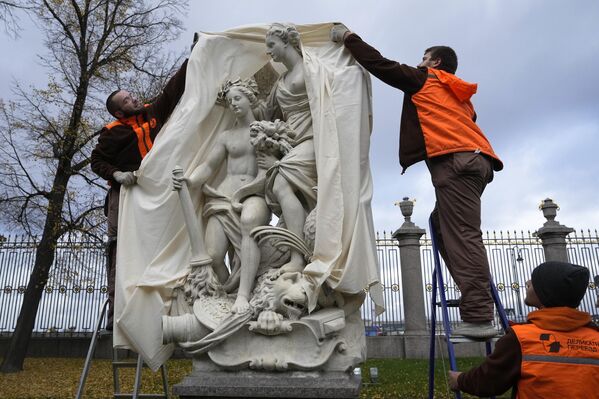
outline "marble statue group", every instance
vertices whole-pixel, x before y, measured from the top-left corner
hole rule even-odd
[[[122,193],[123,204],[120,219],[128,245],[119,245],[118,259],[115,345],[133,346],[154,369],[165,361],[177,345],[193,356],[198,366],[227,370],[320,370],[349,371],[365,359],[365,338],[360,306],[369,293],[378,310],[383,310],[370,206],[372,187],[368,158],[371,123],[370,81],[367,73],[337,44],[328,40],[330,24],[299,26],[275,23],[265,26],[242,27],[218,34],[202,34],[190,58],[184,95],[137,174],[137,186]]]
[[[358,397],[360,378],[349,373],[367,358],[361,307],[365,299],[373,303],[373,319],[383,311],[383,289],[379,275],[371,205],[373,191],[369,157],[372,111],[370,74],[405,94],[401,117],[399,162],[403,169],[425,160],[435,189],[436,204],[430,218],[432,235],[460,292],[460,324],[450,334],[476,339],[496,337],[488,260],[480,229],[482,192],[504,165],[478,125],[471,99],[478,87],[455,76],[458,64],[456,52],[448,46],[429,46],[416,68],[388,59],[341,23],[306,24],[274,23],[266,25],[247,25],[222,32],[198,34],[190,55],[154,102],[145,107],[125,90],[116,90],[107,99],[107,109],[117,120],[104,127],[91,157],[92,169],[115,186],[109,191],[109,235],[111,244],[109,269],[116,273],[113,346],[133,349],[155,371],[179,348],[194,358],[194,371],[178,388],[181,397],[213,396],[213,387],[224,397],[324,397]],[[234,387],[257,388],[253,393],[229,391],[231,375],[235,376]],[[420,340],[425,327],[414,329],[411,339]]]

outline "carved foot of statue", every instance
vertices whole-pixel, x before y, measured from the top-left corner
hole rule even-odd
[[[250,311],[250,306],[248,300],[244,296],[240,295],[238,295],[235,301],[235,302],[231,308],[231,312],[233,313],[240,314],[244,314]]]

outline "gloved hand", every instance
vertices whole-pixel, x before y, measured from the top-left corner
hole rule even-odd
[[[113,176],[114,180],[124,186],[130,186],[136,183],[136,177],[133,172],[125,172],[117,171],[113,173]]]
[[[350,32],[348,28],[344,25],[340,23],[335,23],[330,32],[330,39],[334,42],[341,43],[343,42],[345,33]]]

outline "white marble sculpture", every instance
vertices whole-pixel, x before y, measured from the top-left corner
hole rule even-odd
[[[256,152],[249,139],[250,124],[256,120],[251,109],[257,105],[257,84],[249,79],[244,81],[238,80],[234,82],[228,81],[223,87],[218,100],[227,104],[236,117],[235,124],[232,128],[220,134],[207,160],[196,168],[189,178],[173,176],[174,189],[179,190],[184,181],[189,187],[203,186],[203,192],[207,198],[204,208],[203,214],[207,221],[205,236],[206,251],[212,262],[212,268],[221,283],[225,284],[229,278],[233,281],[227,284],[227,292],[238,287],[235,303],[231,310],[235,313],[245,313],[249,311],[249,300],[260,262],[261,255],[256,241],[250,237],[250,232],[256,227],[268,224],[271,214],[264,198],[264,193],[258,191],[241,199],[239,207],[233,207],[235,195],[255,179],[258,173],[258,167],[256,159]],[[234,276],[230,276],[224,259],[231,245],[233,247],[240,264]],[[224,161],[226,165],[226,177],[215,189],[205,183],[216,174]]]
[[[183,97],[141,169],[135,189],[124,192],[122,219],[134,220],[138,227],[129,232],[130,241],[119,251],[120,263],[130,263],[129,272],[117,277],[117,288],[123,291],[114,343],[134,347],[153,369],[166,359],[175,344],[194,356],[196,366],[226,369],[284,370],[350,370],[366,358],[364,331],[359,309],[368,292],[380,311],[382,304],[370,207],[372,191],[368,157],[370,126],[370,84],[368,76],[340,46],[327,40],[331,24],[298,27],[275,24],[234,29],[222,34],[201,34],[188,66],[188,84]],[[253,78],[268,66],[277,76],[259,91]],[[163,195],[162,186],[177,192]],[[164,226],[158,235],[153,226]],[[279,221],[270,225],[273,214]],[[156,317],[162,318],[156,330]]]
[[[313,251],[306,241],[314,243],[314,220],[305,218],[316,206],[317,177],[311,113],[304,75],[303,62],[298,31],[291,25],[273,24],[266,34],[266,48],[273,61],[283,63],[287,69],[276,82],[266,102],[259,104],[256,82],[252,79],[226,81],[218,97],[218,102],[227,105],[235,116],[234,126],[219,135],[206,161],[201,164],[185,179],[178,169],[173,176],[173,188],[178,191],[185,184],[190,188],[201,186],[206,199],[202,216],[207,219],[204,242],[211,264],[197,265],[186,282],[185,299],[193,308],[193,313],[177,317],[164,317],[164,338],[166,342],[174,341],[192,354],[208,353],[212,361],[224,368],[241,368],[245,365],[255,369],[317,369],[336,357],[329,367],[347,369],[362,360],[363,347],[360,316],[356,315],[364,295],[344,296],[333,291],[321,292],[320,304],[315,312],[309,315],[303,270]],[[290,249],[290,259],[282,266],[276,262],[282,258],[266,259],[262,273],[258,273],[261,256],[260,246],[273,245]],[[231,246],[240,264],[230,274],[224,260]],[[215,189],[207,184],[224,163],[227,174]],[[281,228],[267,228],[272,209],[280,218]],[[196,218],[194,213],[185,214],[186,220]],[[223,283],[224,287],[202,288]],[[346,317],[350,317],[354,323],[346,324]],[[217,278],[210,276],[210,265]],[[265,119],[256,122],[256,114]]]

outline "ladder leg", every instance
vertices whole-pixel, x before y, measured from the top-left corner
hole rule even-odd
[[[490,342],[489,340],[485,342],[486,356],[487,354],[487,356],[491,354],[492,350],[491,340]],[[491,396],[490,399],[495,399],[495,396]]]
[[[435,349],[436,327],[436,306],[437,290],[436,269],[433,269],[432,278],[432,287],[431,310],[431,320],[429,350],[429,399],[434,399],[434,384],[435,362]]]
[[[112,361],[113,361],[112,367],[113,377],[113,390],[114,394],[118,394],[121,393],[120,382],[119,374],[117,365],[116,367],[114,363],[119,361],[118,354],[118,349],[114,348],[113,349],[113,357]]]
[[[94,331],[91,340],[86,359],[84,363],[84,367],[81,375],[79,385],[76,396],[76,399],[81,399],[84,389],[86,381],[91,365],[91,361],[97,345],[98,335],[99,330],[105,314],[106,308],[108,304],[108,299],[106,299],[103,304],[101,310],[97,319]]]
[[[447,303],[444,290],[444,282],[440,272],[440,270],[437,274],[438,284],[442,306],[443,323],[444,327],[445,335],[447,343],[449,357],[451,370],[457,371],[457,367],[454,349],[453,344],[451,341],[451,328],[449,320],[449,316],[447,307]]]
[[[450,364],[450,369],[453,371],[457,371],[457,365],[453,343],[451,340],[451,327],[449,322],[449,318],[447,302],[445,294],[443,277],[441,271],[441,267],[440,258],[435,236],[435,230],[433,225],[432,218],[429,218],[429,229],[431,233],[431,237],[433,252],[433,257],[435,270],[437,277],[437,284],[441,301],[443,323]],[[455,392],[455,399],[461,399],[461,392]]]
[[[486,341],[485,344],[486,354],[487,356],[491,354],[492,350],[491,343],[491,341]]]
[[[499,314],[501,324],[504,331],[505,332],[509,326],[509,324],[505,310],[501,301],[496,287],[493,279],[491,275],[490,279],[490,283],[491,293],[496,306],[497,310]]]
[[[437,277],[437,285],[441,302],[444,330],[447,342],[450,359],[450,363],[451,369],[455,371],[457,370],[453,348],[453,346],[450,342],[451,334],[451,327],[449,321],[449,316],[447,308],[447,303],[444,286],[444,282],[441,270],[441,266],[439,253],[435,237],[435,230],[431,219],[429,219],[429,228],[431,232],[432,245],[433,249],[433,255],[435,270]]]
[[[114,397],[124,397],[135,398],[133,399],[148,397],[157,398],[159,397],[168,399],[170,397],[168,383],[168,378],[166,369],[166,365],[160,366],[162,380],[163,394],[157,393],[142,393],[141,390],[143,369],[145,366],[142,356],[138,354],[136,361],[124,360],[118,358],[118,349],[114,349],[113,354],[113,369],[114,391]],[[135,376],[133,390],[129,393],[125,393],[121,392],[118,369],[121,368],[130,368],[135,367]]]
[[[450,325],[446,299],[445,295],[443,278],[441,274],[439,257],[438,252],[434,251],[434,256],[436,257],[436,261],[438,269],[437,277],[440,296],[442,307],[443,322],[448,353],[450,368],[453,371],[458,371],[453,341],[452,343],[451,338],[451,329]],[[456,399],[462,399],[461,392],[457,391],[459,392],[454,392]]]
[[[132,396],[133,399],[138,399],[141,383],[141,378],[143,366],[143,360],[141,356],[142,355],[138,355],[136,371],[135,377],[134,388]]]
[[[501,326],[502,324],[502,328],[506,333],[509,324],[505,310],[500,298],[492,276],[490,278],[490,283],[491,293],[496,306],[497,311],[499,315]],[[487,356],[491,354],[492,350],[490,341],[486,341],[486,350]],[[491,396],[490,399],[495,399],[495,396]]]
[[[164,363],[161,367],[162,383],[163,383],[164,397],[167,399],[169,399],[168,378],[166,369],[166,365]]]

